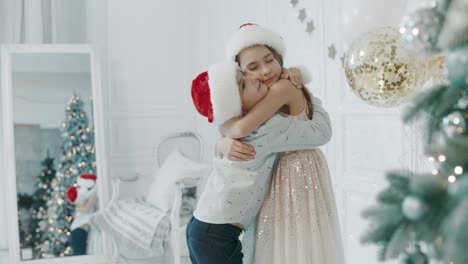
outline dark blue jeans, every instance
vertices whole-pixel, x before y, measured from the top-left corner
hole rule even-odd
[[[193,264],[242,264],[242,260],[243,256],[241,243],[239,239],[242,229],[238,227],[228,224],[211,224],[200,221],[193,217],[192,217],[187,226],[186,233],[188,246],[191,260]]]
[[[85,230],[81,228],[75,228],[71,233],[71,244],[74,257],[75,256],[82,255],[86,255],[87,244],[88,232]]]

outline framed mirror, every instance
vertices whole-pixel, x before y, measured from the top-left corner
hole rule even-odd
[[[89,221],[94,213],[107,205],[109,196],[105,152],[103,105],[100,84],[99,61],[93,47],[86,45],[2,45],[1,51],[3,126],[4,130],[2,143],[5,160],[5,176],[7,187],[8,218],[11,263],[64,263],[63,258],[67,258],[67,263],[108,263],[111,255],[110,241]]]

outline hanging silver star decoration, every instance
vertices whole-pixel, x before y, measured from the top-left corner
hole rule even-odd
[[[306,16],[306,12],[305,8],[303,8],[299,10],[299,14],[298,19],[302,22],[305,20]]]
[[[337,52],[335,47],[333,43],[332,45],[328,46],[328,56],[329,58],[334,60]]]
[[[298,0],[290,0],[290,2],[294,8],[298,3]]]
[[[309,34],[313,34],[311,33],[315,30],[315,26],[313,20],[311,20],[311,21],[307,23],[306,28],[306,32],[308,32]]]

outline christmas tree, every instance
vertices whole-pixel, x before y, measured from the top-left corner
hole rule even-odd
[[[66,118],[62,126],[62,136],[64,140],[61,147],[61,156],[58,163],[56,177],[52,182],[53,193],[47,204],[48,208],[47,214],[48,220],[48,225],[43,237],[44,243],[40,244],[41,258],[60,256],[68,256],[72,254],[69,239],[71,232],[70,227],[73,220],[74,210],[74,206],[69,203],[66,198],[66,192],[68,188],[76,183],[76,179],[80,174],[87,173],[95,174],[96,165],[94,141],[94,131],[89,125],[89,121],[86,113],[83,109],[84,104],[80,97],[76,95],[68,102],[66,109]]]
[[[430,55],[441,53],[446,56],[447,78],[446,83],[436,85],[417,95],[406,109],[403,118],[404,122],[418,122],[424,126],[424,151],[433,166],[427,173],[415,173],[408,171],[395,171],[387,173],[388,187],[377,195],[377,204],[364,211],[363,216],[370,221],[370,227],[362,238],[362,242],[377,244],[380,248],[379,260],[399,258],[405,263],[429,263],[429,260],[460,264],[468,263],[468,252],[465,248],[468,244],[468,31],[468,0],[439,0],[433,5],[418,10],[404,18],[400,28],[402,40],[408,49],[419,54]]]
[[[52,182],[56,175],[56,172],[54,166],[54,159],[49,156],[49,152],[47,152],[47,156],[41,163],[42,167],[42,171],[38,176],[36,185],[37,189],[32,196],[33,202],[31,208],[31,217],[30,226],[31,234],[26,237],[26,239],[33,247],[37,247],[44,242],[43,239],[43,235],[48,218],[47,215],[47,201],[50,199],[52,190],[51,186]],[[40,252],[35,251],[34,255],[35,259],[40,257]]]
[[[30,220],[29,219],[21,217],[25,215],[29,215],[29,213],[33,204],[33,196],[26,193],[18,193],[17,198],[17,203],[19,212],[18,213],[18,217],[20,245],[21,248],[32,247],[31,239],[32,227],[26,223]]]

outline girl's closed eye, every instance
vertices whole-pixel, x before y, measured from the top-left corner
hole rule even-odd
[[[265,62],[268,63],[272,62],[274,59],[273,53],[272,55],[271,53],[267,55],[264,59]]]

